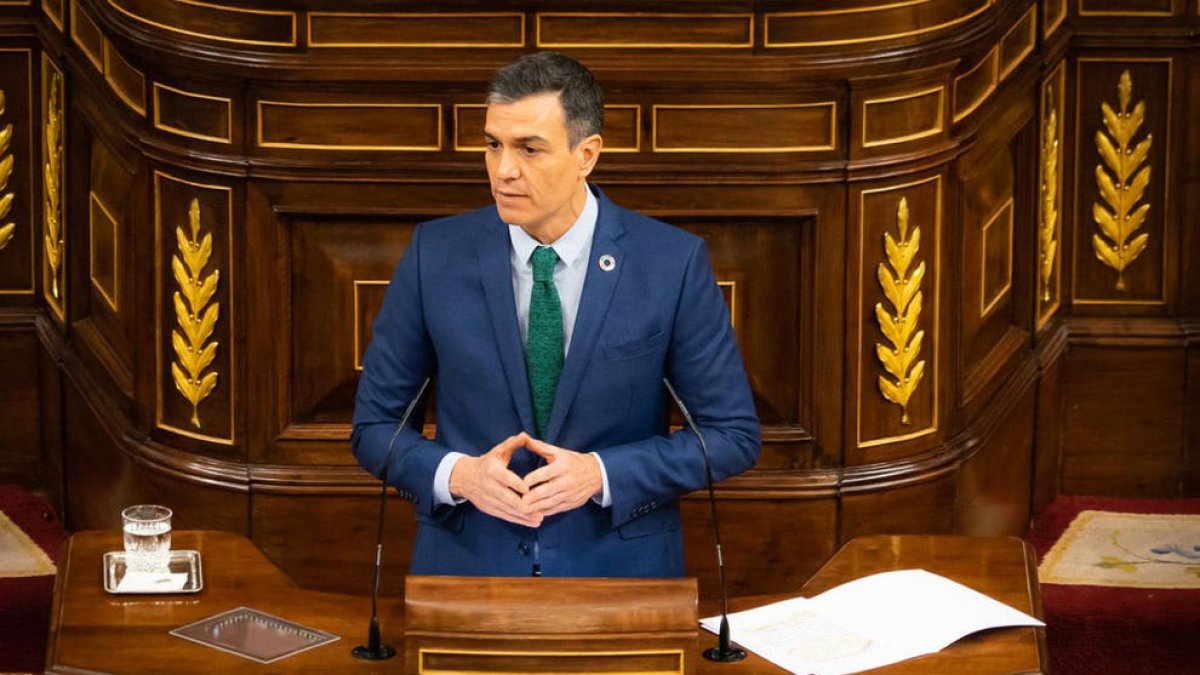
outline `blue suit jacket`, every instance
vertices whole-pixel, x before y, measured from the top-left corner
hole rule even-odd
[[[432,492],[435,470],[451,449],[477,456],[520,430],[536,434],[511,279],[509,232],[494,206],[419,225],[392,278],[367,351],[354,414],[353,450],[360,463],[377,476],[382,475],[388,444],[408,402],[426,376],[436,377],[437,439],[422,437],[418,418],[399,434],[387,470],[387,481],[417,506],[418,527],[410,571],[416,574],[528,576],[535,558],[546,576],[684,576],[678,495],[704,487],[705,473],[698,442],[687,429],[668,435],[669,408],[662,377],[670,378],[704,434],[717,481],[752,467],[760,448],[758,420],[728,314],[702,239],[617,206],[597,191],[599,213],[576,324],[544,441],[573,450],[599,453],[606,468],[613,505],[604,509],[590,501],[573,511],[549,517],[536,529],[507,523],[476,510],[473,505],[435,506]],[[539,458],[523,448],[515,454],[509,467],[521,476],[538,466]],[[614,257],[615,269],[604,271],[597,262],[605,254]]]

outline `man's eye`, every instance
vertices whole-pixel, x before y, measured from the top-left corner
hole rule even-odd
[[[527,146],[522,149],[524,154],[531,156],[539,153],[541,151],[537,148]]]
[[[490,150],[494,150],[498,149],[500,145],[498,141],[490,139],[485,142],[487,148]]]

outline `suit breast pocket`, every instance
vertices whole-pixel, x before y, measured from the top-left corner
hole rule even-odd
[[[631,359],[663,350],[667,337],[665,332],[658,330],[650,335],[629,340],[602,344],[602,350],[603,358],[610,360]]]

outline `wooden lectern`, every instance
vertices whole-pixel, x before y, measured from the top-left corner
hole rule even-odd
[[[576,672],[585,664],[587,672],[617,675],[626,673],[693,674],[697,648],[697,587],[695,579],[486,578],[409,576],[405,587],[405,672],[426,675],[471,672],[501,673]]]

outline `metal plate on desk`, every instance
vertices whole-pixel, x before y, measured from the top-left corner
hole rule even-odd
[[[171,550],[168,565],[168,571],[173,574],[187,573],[187,579],[181,589],[173,589],[155,590],[151,589],[119,590],[120,584],[128,570],[125,551],[116,551],[105,553],[103,557],[104,590],[111,594],[163,594],[196,593],[203,589],[203,578],[200,552],[193,550]]]
[[[247,607],[240,607],[170,631],[172,635],[265,664],[271,663],[303,651],[341,639],[336,635],[303,626],[287,620]]]

